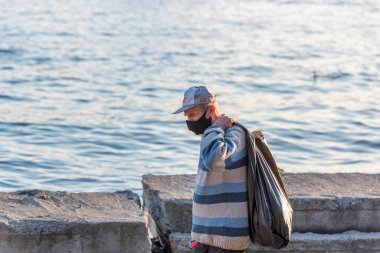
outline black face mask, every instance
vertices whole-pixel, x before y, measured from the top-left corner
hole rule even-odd
[[[202,116],[201,118],[196,121],[190,121],[186,120],[186,123],[189,130],[193,132],[197,135],[203,134],[206,129],[212,124],[212,121],[211,116],[208,120],[206,117],[207,109],[206,111]]]

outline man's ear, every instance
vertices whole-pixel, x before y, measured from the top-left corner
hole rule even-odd
[[[216,109],[214,105],[209,105],[208,109],[209,111],[209,117],[214,117],[215,115]]]

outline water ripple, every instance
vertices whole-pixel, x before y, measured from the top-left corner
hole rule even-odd
[[[141,175],[148,173],[162,174],[195,173],[199,154],[199,137],[192,135],[186,126],[183,114],[171,115],[181,104],[183,91],[190,85],[208,84],[216,93],[222,112],[232,116],[251,129],[262,129],[279,165],[289,172],[365,172],[372,173],[380,171],[380,103],[376,96],[380,91],[380,52],[378,6],[354,0],[321,2],[317,0],[295,1],[291,0],[253,1],[242,0],[238,5],[226,0],[216,1],[181,1],[174,4],[169,1],[95,1],[69,0],[64,2],[4,0],[0,17],[0,141],[0,189],[10,191],[27,188],[80,191],[114,191],[129,188],[141,193]]]

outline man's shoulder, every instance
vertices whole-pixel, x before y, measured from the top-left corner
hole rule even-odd
[[[228,131],[225,132],[229,133],[243,137],[245,137],[245,131],[241,126],[237,125],[232,125],[232,127],[226,130]]]

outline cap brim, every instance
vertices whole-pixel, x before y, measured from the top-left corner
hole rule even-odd
[[[191,105],[187,105],[180,108],[171,114],[177,114],[181,112],[183,112],[197,105],[198,104],[193,105],[195,104]]]

